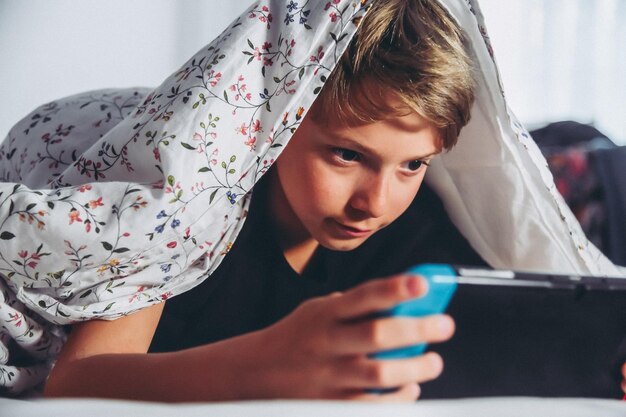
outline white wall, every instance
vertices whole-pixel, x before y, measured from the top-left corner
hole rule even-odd
[[[572,119],[594,125],[617,142],[626,145],[626,0],[479,0],[493,45],[510,105],[520,119],[528,125],[536,125],[551,121]]]
[[[11,125],[38,105],[56,98],[96,88],[137,86],[155,86],[195,52],[214,37],[252,1],[246,0],[0,0],[0,139],[5,136]],[[626,0],[480,0],[511,106],[522,121],[534,125],[553,120],[572,119],[593,123],[612,138],[626,145],[626,23]]]
[[[179,0],[0,0],[0,108],[0,139],[4,137],[13,124],[39,105],[57,98],[92,89],[112,87],[156,86],[188,58],[222,31],[252,1]]]

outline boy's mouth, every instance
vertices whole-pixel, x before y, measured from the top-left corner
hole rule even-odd
[[[341,223],[333,219],[333,224],[338,232],[343,238],[343,236],[351,238],[364,237],[369,235],[373,232],[371,229],[367,229],[350,226]]]

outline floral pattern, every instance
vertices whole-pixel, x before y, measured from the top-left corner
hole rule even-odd
[[[44,104],[14,126],[0,148],[0,253],[0,283],[4,298],[0,303],[0,385],[16,394],[41,382],[64,339],[60,325],[96,318],[112,319],[159,302],[194,287],[211,274],[229,250],[244,220],[251,188],[276,159],[299,124],[357,28],[358,18],[366,12],[368,2],[336,1],[342,19],[332,20],[322,13],[325,3],[310,1],[262,1],[254,5],[156,89],[99,90]],[[37,357],[28,368],[11,366],[11,340],[23,346],[37,346]],[[303,38],[315,32],[316,44]]]
[[[253,185],[279,157],[357,29],[372,0],[265,0],[257,2],[155,89],[99,90],[44,104],[15,125],[0,147],[0,295],[0,390],[9,395],[19,395],[40,386],[64,341],[63,325],[96,318],[113,319],[160,302],[195,287],[215,270],[232,246],[244,222]],[[480,31],[482,20],[475,1],[443,0],[471,36],[471,43],[477,57],[489,56]],[[510,144],[516,133],[509,132],[464,139],[473,146],[491,146],[477,141],[494,139]],[[561,202],[549,200],[553,211],[562,210]],[[491,91],[500,91],[487,76],[485,80]],[[491,111],[495,114],[507,106],[503,103]],[[607,263],[595,269],[611,270]],[[14,362],[19,348],[19,366]]]

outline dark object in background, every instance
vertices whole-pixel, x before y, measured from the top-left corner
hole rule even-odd
[[[553,147],[561,148],[568,147],[578,144],[586,144],[597,138],[603,138],[607,140],[612,147],[616,146],[607,136],[592,126],[573,121],[561,121],[552,123],[544,127],[529,132],[539,147],[543,149]]]
[[[611,149],[603,149],[592,152],[595,168],[599,175],[601,182],[605,190],[604,194],[606,206],[606,212],[608,220],[607,242],[605,252],[610,259],[615,263],[619,265],[626,265],[626,146],[622,146]]]
[[[615,263],[626,266],[626,147],[619,147],[600,131],[591,126],[572,121],[563,121],[550,124],[545,127],[530,132],[546,158],[558,189],[579,221],[589,240],[593,243]]]

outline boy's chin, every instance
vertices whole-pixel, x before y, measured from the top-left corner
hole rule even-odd
[[[319,241],[320,245],[327,249],[335,251],[341,251],[345,252],[353,250],[357,248],[363,244],[368,238],[351,239],[347,240],[330,239],[322,241]]]

